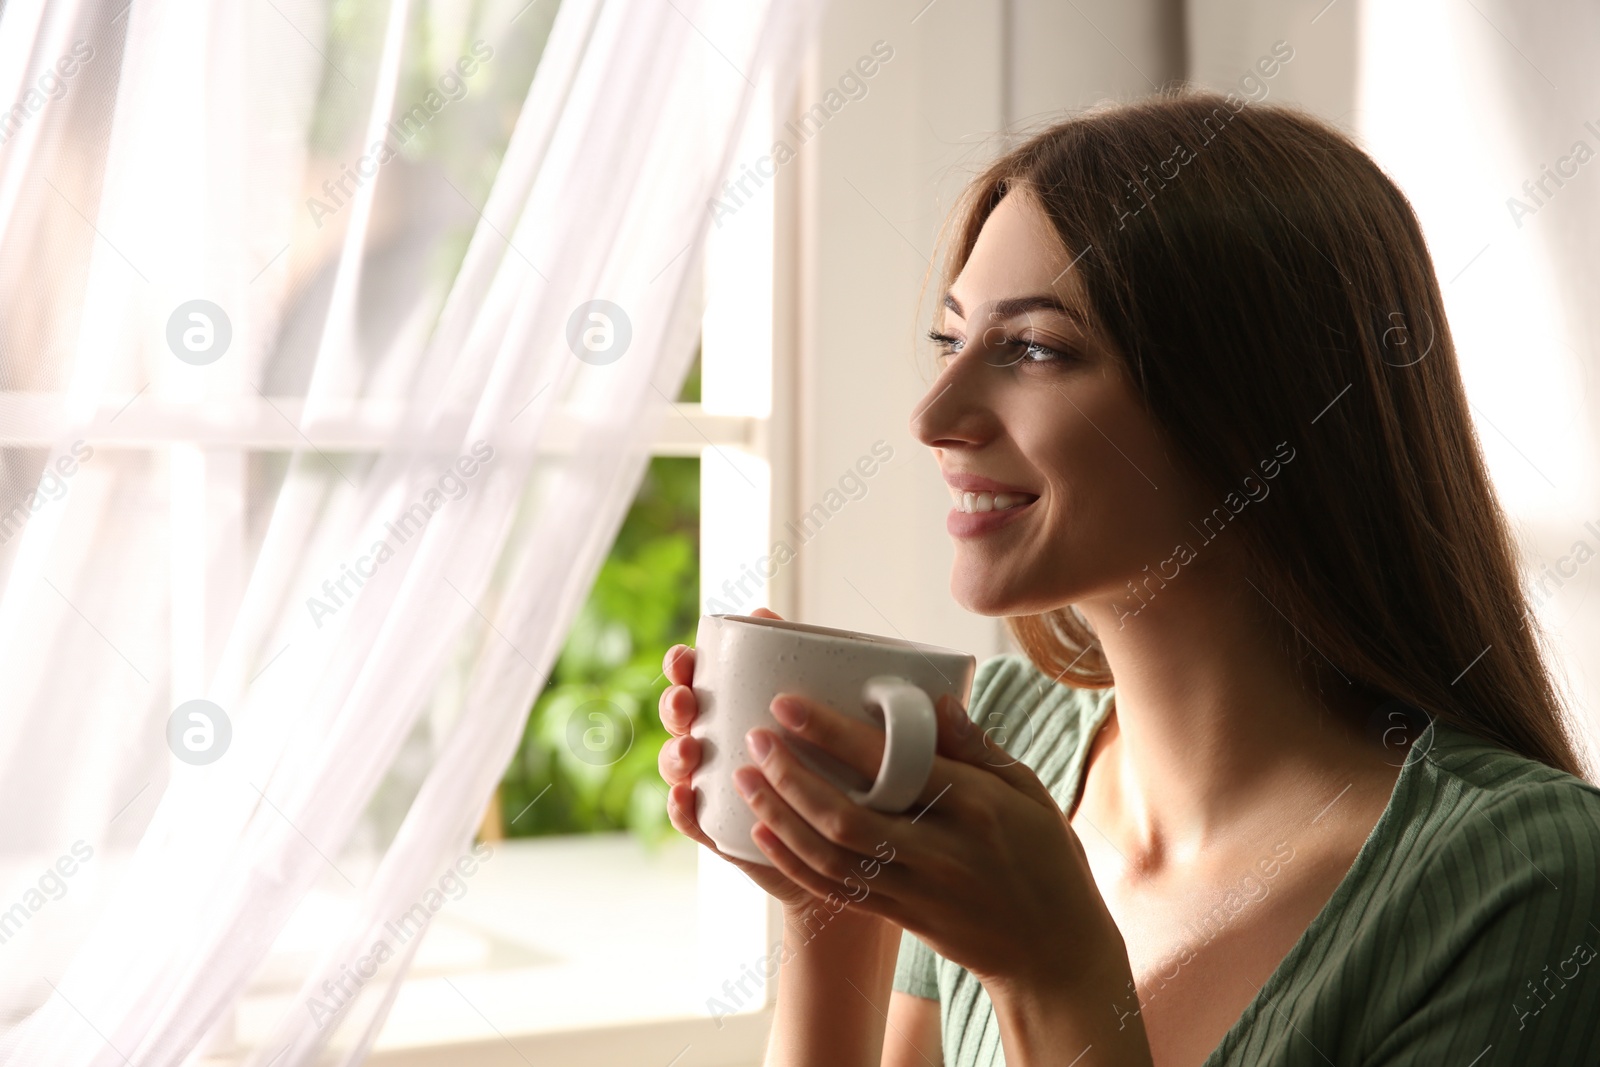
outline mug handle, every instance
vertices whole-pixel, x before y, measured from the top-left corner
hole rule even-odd
[[[856,802],[874,810],[895,813],[908,809],[924,788],[932,768],[937,746],[937,716],[932,700],[924,690],[898,677],[882,674],[868,679],[862,687],[863,703],[882,707],[886,733],[884,754],[875,782],[869,790],[848,790],[847,794]]]

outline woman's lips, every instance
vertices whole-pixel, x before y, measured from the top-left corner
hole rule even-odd
[[[1026,503],[1002,510],[982,512],[965,512],[957,508],[952,508],[947,515],[947,532],[954,537],[975,537],[984,535],[1016,521],[1038,502],[1036,498]]]

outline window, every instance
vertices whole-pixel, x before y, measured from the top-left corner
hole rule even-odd
[[[508,1039],[527,1057],[668,1063],[689,1044],[717,1043],[730,1057],[756,1062],[767,1036],[766,990],[752,978],[778,934],[777,909],[743,874],[678,835],[668,822],[655,758],[666,735],[657,718],[661,655],[670,644],[691,638],[701,611],[743,612],[782,604],[785,576],[769,557],[775,485],[787,484],[786,452],[779,446],[783,415],[774,411],[773,272],[776,208],[770,183],[713,227],[706,256],[702,352],[658,439],[640,492],[547,686],[482,830],[496,852],[468,893],[435,916],[370,1062],[462,1064],[501,1054]],[[739,158],[757,158],[770,143],[772,97],[767,93],[749,121]]]
[[[543,45],[555,4],[519,11],[505,39],[493,38],[491,59],[471,50],[474,35],[452,19],[469,5],[430,5],[412,16],[427,24],[410,34],[394,111],[429,93],[463,49],[477,58],[476,77],[463,75],[441,95],[449,101],[387,162],[363,156],[358,85],[371,81],[372,36],[383,32],[384,5],[335,5],[294,244],[261,250],[261,266],[287,273],[281,327],[259,364],[227,364],[226,400],[118,379],[87,413],[68,410],[56,393],[0,393],[6,466],[34,464],[79,421],[88,423],[96,457],[72,487],[81,494],[112,469],[126,489],[113,519],[132,537],[171,540],[160,572],[117,575],[170,593],[171,662],[159,664],[179,699],[203,690],[222,653],[218,640],[238,611],[241,587],[268,533],[273,500],[292,463],[332,482],[358,474],[389,441],[397,392],[444,296],[494,176],[500,152]],[[611,1026],[669,1013],[688,1023],[706,999],[682,971],[700,943],[695,916],[713,913],[722,932],[742,913],[761,919],[765,900],[748,885],[731,887],[736,906],[697,904],[718,876],[698,877],[696,848],[667,831],[679,846],[652,865],[608,839],[551,838],[504,849],[480,880],[430,927],[380,1044],[380,1057],[439,1051],[444,1063],[469,1063],[467,1050],[499,1031]],[[730,339],[721,317],[707,316],[706,394],[686,393],[661,424],[650,486],[698,514],[740,517],[709,549],[697,534],[695,548],[750,558],[738,531],[763,529],[766,502],[751,516],[753,496],[701,484],[707,465],[764,490],[771,482],[764,450],[766,397],[751,405],[739,388],[769,376],[770,340]],[[349,182],[383,166],[363,261],[359,307],[388,304],[370,318],[359,310],[350,326],[354,403],[320,415],[306,436],[303,398],[350,210]],[[295,1004],[294,967],[279,967],[285,954],[316,952],[325,945],[325,920],[346,903],[309,898],[208,1050],[221,1056],[258,1043]],[[115,830],[136,837],[160,790],[145,791],[108,782],[132,807]],[[736,221],[770,260],[771,215],[752,205]],[[689,620],[699,614],[700,559],[675,558],[671,584],[690,583]],[[385,788],[372,802],[379,815],[403,814],[410,795]],[[655,774],[651,751],[635,779],[647,789]],[[48,509],[28,521],[44,534],[54,514]],[[136,654],[128,671],[156,669]],[[654,722],[653,701],[640,708],[643,722]],[[658,1058],[664,1064],[683,1047],[680,1040]],[[761,327],[746,313],[739,330]]]

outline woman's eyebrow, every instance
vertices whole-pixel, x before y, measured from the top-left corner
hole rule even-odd
[[[997,301],[990,307],[991,320],[1000,320],[1035,311],[1053,311],[1071,320],[1081,329],[1088,332],[1086,317],[1076,309],[1063,304],[1057,297],[1047,294],[1009,298]],[[959,316],[965,318],[965,314],[960,303],[952,294],[947,292],[944,298],[944,306]]]

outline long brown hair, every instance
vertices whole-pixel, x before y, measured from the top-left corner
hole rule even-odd
[[[1096,108],[1044,129],[993,163],[972,183],[956,216],[945,267],[947,284],[964,266],[986,218],[1010,188],[1025,187],[1038,198],[1071,256],[1098,326],[1113,343],[1150,412],[1176,451],[1221,499],[1286,441],[1296,460],[1273,484],[1271,504],[1244,509],[1234,523],[1252,581],[1283,617],[1282,646],[1318,685],[1348,682],[1376,700],[1399,700],[1494,744],[1582,777],[1560,697],[1541,657],[1542,639],[1520,586],[1512,538],[1476,441],[1438,283],[1415,213],[1399,189],[1348,136],[1302,111],[1183,89],[1133,103]],[[1040,669],[1079,687],[1104,688],[1114,683],[1103,653],[1081,613],[1069,607],[1005,620],[1014,640]]]

